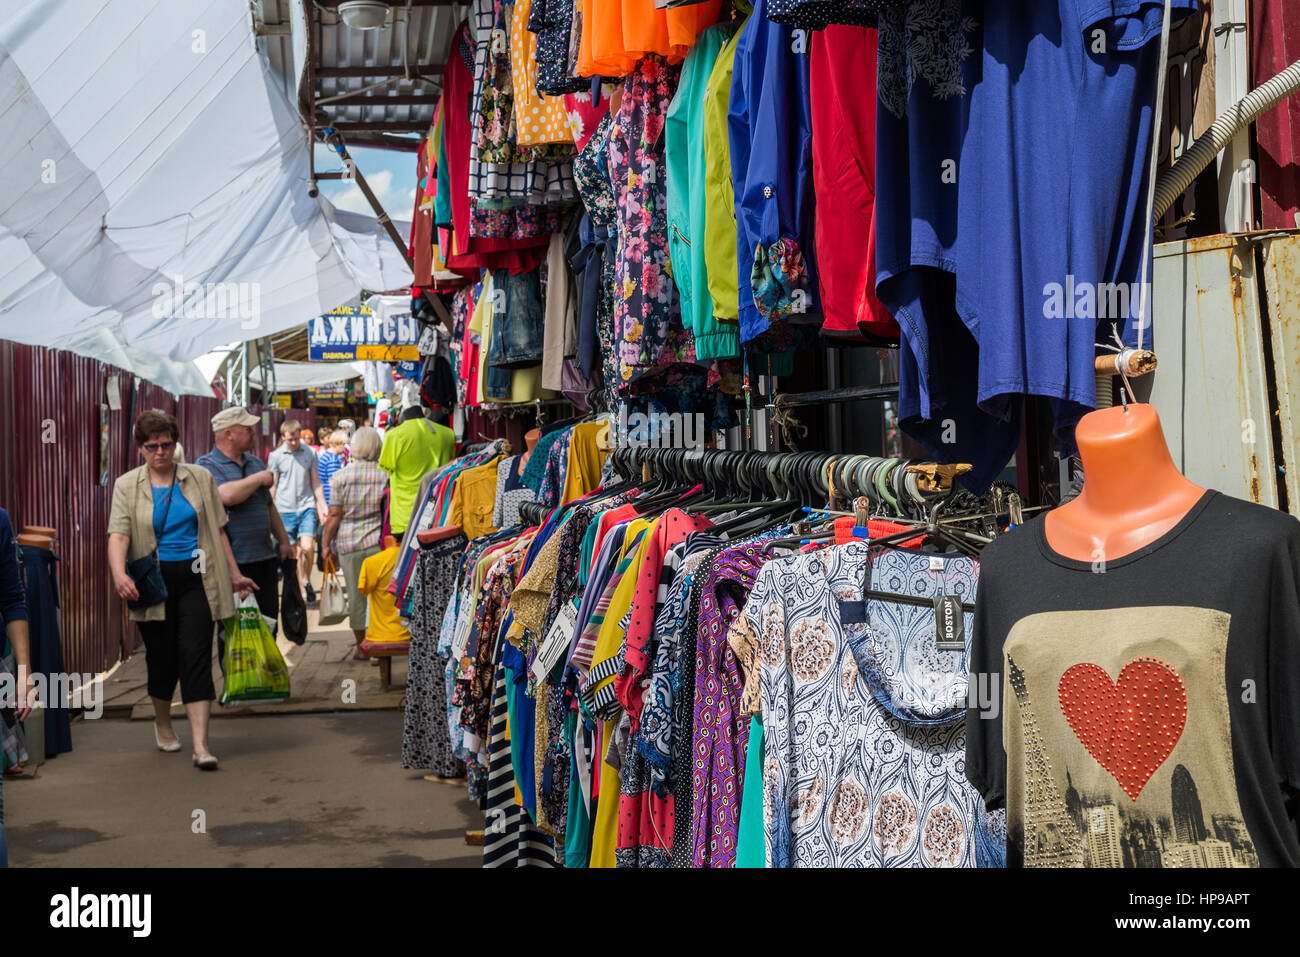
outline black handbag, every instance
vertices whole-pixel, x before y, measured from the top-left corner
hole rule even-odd
[[[136,587],[138,597],[127,602],[128,608],[133,610],[153,606],[165,601],[168,594],[156,548],[149,554],[127,562],[126,569]],[[167,497],[162,518],[162,529],[156,523],[154,527],[156,540],[161,537],[176,487],[176,471],[174,466],[172,483]]]
[[[280,608],[285,637],[296,644],[301,645],[305,642],[308,632],[307,609],[297,581],[298,569],[297,559],[287,559],[282,561],[282,584]]]

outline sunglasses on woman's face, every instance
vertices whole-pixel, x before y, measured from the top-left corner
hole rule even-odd
[[[173,441],[158,443],[147,443],[142,447],[147,451],[151,453],[166,452],[172,450],[177,444]]]

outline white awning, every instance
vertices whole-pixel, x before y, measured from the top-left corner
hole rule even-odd
[[[0,187],[0,338],[66,349],[122,366],[177,393],[211,394],[191,360],[222,344],[265,336],[308,321],[368,289],[394,289],[411,281],[410,270],[372,218],[341,212],[307,194],[308,146],[305,131],[256,47],[249,6],[245,0],[8,0],[0,9]]]
[[[325,386],[363,376],[363,367],[362,363],[339,362],[275,362],[275,385],[278,392],[289,392],[308,388]],[[260,368],[254,368],[250,374],[250,382],[256,387],[262,387]]]

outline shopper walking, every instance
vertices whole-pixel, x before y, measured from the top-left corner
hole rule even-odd
[[[279,617],[280,562],[295,557],[292,543],[270,492],[274,477],[261,460],[251,453],[255,437],[253,426],[260,424],[261,419],[238,406],[219,411],[211,420],[215,444],[211,451],[199,457],[195,464],[204,468],[212,475],[229,520],[226,530],[239,570],[257,584],[256,598],[262,614],[275,622]]]
[[[455,437],[453,431],[445,425],[436,424],[426,418],[422,407],[417,403],[403,410],[400,424],[390,429],[384,437],[379,467],[389,473],[390,507],[389,522],[393,534],[398,537],[404,533],[414,506],[421,480],[430,471],[449,462],[454,453]]]
[[[302,426],[295,420],[288,420],[281,427],[282,444],[272,452],[268,459],[268,467],[274,478],[271,490],[289,536],[295,544],[300,590],[308,603],[315,602],[315,594],[309,581],[318,532],[326,517],[327,509],[319,474],[317,454],[302,442]]]
[[[12,716],[18,721],[24,720],[30,712],[34,697],[34,685],[30,662],[28,617],[17,543],[7,511],[0,507],[0,618],[3,622],[5,638],[0,658],[14,660],[14,687],[16,694],[16,710]],[[0,774],[0,868],[7,868],[7,840],[4,827],[2,774]]]
[[[108,525],[108,561],[117,594],[128,603],[131,619],[138,623],[145,643],[148,687],[155,711],[155,744],[161,751],[176,752],[182,747],[171,725],[170,703],[178,681],[193,737],[193,762],[201,769],[216,769],[219,760],[209,750],[208,731],[211,703],[215,696],[211,670],[213,622],[234,616],[233,592],[245,595],[258,586],[239,570],[224,528],[229,522],[211,473],[198,466],[174,463],[173,454],[178,437],[178,424],[173,416],[148,411],[140,416],[134,427],[135,442],[146,463],[122,475],[115,483]],[[137,566],[153,556],[152,572]],[[162,600],[148,603],[151,592]]]
[[[363,426],[352,437],[352,460],[332,478],[331,501],[321,540],[322,553],[334,556],[343,576],[349,602],[349,621],[357,646],[354,656],[359,659],[369,657],[361,651],[367,624],[367,603],[359,588],[360,569],[364,561],[381,550],[383,495],[389,479],[377,465],[383,441],[377,431]]]
[[[331,493],[331,481],[334,475],[348,463],[345,454],[349,438],[345,431],[340,429],[326,433],[322,438],[323,451],[319,454],[318,469],[327,508],[332,504]]]

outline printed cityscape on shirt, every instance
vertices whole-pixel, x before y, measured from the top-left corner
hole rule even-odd
[[[1008,758],[1008,838],[1020,846],[1025,867],[1259,867],[1255,846],[1242,818],[1233,772],[1227,695],[1223,679],[1229,616],[1218,611],[1177,606],[1037,614],[1018,621],[1005,643],[1006,739]]]

